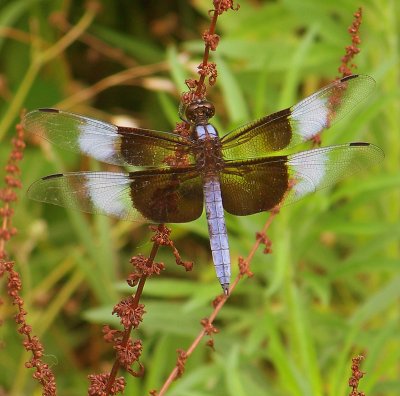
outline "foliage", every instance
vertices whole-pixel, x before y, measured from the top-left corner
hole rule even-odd
[[[170,389],[169,395],[253,395],[334,396],[347,394],[352,358],[361,352],[367,355],[360,369],[367,372],[359,387],[368,395],[396,395],[400,387],[399,288],[400,143],[399,96],[399,3],[370,0],[364,4],[361,52],[356,58],[357,72],[374,76],[378,88],[368,102],[323,137],[323,145],[364,140],[381,146],[387,155],[383,165],[283,209],[269,230],[273,254],[257,252],[252,264],[253,277],[242,282],[220,313],[216,324],[220,331],[214,338],[215,351],[200,347],[187,363],[185,375]],[[118,123],[138,124],[152,129],[171,130],[178,120],[177,107],[185,78],[192,77],[203,51],[201,35],[208,21],[209,1],[147,2],[101,2],[102,10],[93,18],[79,1],[15,0],[0,3],[0,158],[7,158],[15,124],[22,108],[57,107]],[[22,276],[31,324],[45,345],[45,359],[55,372],[60,394],[80,395],[86,392],[88,373],[110,369],[114,355],[101,336],[101,324],[117,322],[110,314],[119,296],[129,291],[121,282],[129,271],[129,258],[136,253],[150,253],[150,233],[145,225],[125,223],[30,202],[22,195],[15,212],[14,226],[20,231],[8,248]],[[214,122],[220,131],[228,131],[240,124],[292,104],[334,78],[349,39],[347,29],[359,4],[355,1],[282,0],[274,2],[242,0],[240,10],[222,15],[216,28],[222,39],[213,59],[218,65],[218,81],[208,94],[218,110]],[[177,266],[169,249],[161,249],[156,259],[167,264],[162,276],[148,281],[144,290],[145,314],[139,336],[143,342],[142,362],[147,371],[143,379],[127,378],[126,394],[144,395],[161,385],[176,362],[176,349],[187,347],[200,330],[200,320],[210,312],[209,303],[220,291],[211,262],[205,217],[195,222],[173,226],[172,237],[184,259],[195,260],[194,271],[187,273]],[[2,306],[1,339],[6,341],[0,359],[0,387],[13,395],[34,394],[36,386],[24,364],[27,359],[12,320],[13,305]],[[68,170],[109,168],[30,138],[22,166],[22,182],[25,187],[43,175]],[[247,254],[269,214],[227,219],[233,263]],[[56,41],[69,35],[70,42]],[[78,38],[70,32],[82,31]]]

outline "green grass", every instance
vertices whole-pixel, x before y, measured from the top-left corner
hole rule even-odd
[[[362,367],[367,373],[359,387],[369,396],[396,396],[400,388],[399,293],[400,190],[399,163],[400,154],[399,27],[400,8],[397,1],[368,0],[364,5],[361,52],[355,59],[359,73],[372,75],[378,83],[370,99],[323,137],[323,145],[366,140],[382,147],[387,157],[381,165],[283,209],[270,228],[273,255],[256,254],[252,264],[253,278],[242,281],[218,317],[214,352],[202,345],[187,362],[185,376],[175,383],[167,395],[339,396],[349,394],[348,382],[352,357],[362,352],[367,354]],[[71,111],[112,121],[115,115],[124,115],[145,128],[170,130],[178,120],[178,100],[185,78],[189,78],[202,53],[201,34],[207,24],[210,1],[155,2],[154,9],[145,2],[102,2],[103,11],[92,20],[78,2],[12,0],[0,3],[0,24],[31,36],[0,30],[0,72],[3,83],[0,88],[0,156],[5,163],[20,110],[63,105]],[[81,395],[87,392],[87,374],[107,370],[113,361],[113,353],[101,337],[101,324],[117,322],[111,315],[112,306],[129,290],[120,283],[130,271],[129,257],[139,253],[148,254],[151,248],[147,227],[29,202],[22,192],[13,223],[20,231],[7,247],[24,279],[23,295],[29,312],[28,321],[45,345],[45,359],[56,373],[60,395]],[[285,0],[274,2],[240,1],[240,11],[223,14],[216,26],[222,38],[217,53],[211,55],[218,64],[219,79],[208,95],[217,108],[215,124],[222,134],[245,122],[290,105],[336,77],[340,59],[349,40],[347,29],[360,2],[350,1]],[[128,378],[127,395],[143,395],[161,386],[176,361],[176,348],[186,348],[201,328],[198,322],[211,311],[210,302],[220,291],[211,261],[205,217],[191,223],[172,226],[172,236],[184,259],[196,261],[193,272],[185,273],[165,247],[156,258],[168,267],[158,279],[149,279],[143,297],[147,313],[137,334],[143,341],[144,379]],[[0,337],[6,344],[0,355],[0,388],[12,395],[31,395],[41,393],[23,362],[27,360],[13,322],[14,308],[7,304],[2,307]],[[38,177],[63,170],[106,169],[101,165],[28,138],[28,146],[22,168],[24,190]],[[248,253],[268,214],[240,218],[228,217],[227,221],[235,275],[237,258]],[[69,22],[101,41],[105,45],[123,50],[126,62],[115,60],[73,37],[66,44],[62,31],[49,21],[52,12],[66,12]],[[93,91],[94,83],[132,66],[132,78],[103,90]]]

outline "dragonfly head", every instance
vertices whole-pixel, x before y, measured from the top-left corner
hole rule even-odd
[[[188,105],[185,110],[185,114],[189,122],[196,125],[203,125],[208,124],[209,119],[213,117],[215,113],[215,109],[212,103],[205,100],[199,100],[193,102]]]

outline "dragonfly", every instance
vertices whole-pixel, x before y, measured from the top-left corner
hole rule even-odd
[[[151,223],[179,223],[190,222],[200,217],[205,206],[212,256],[217,277],[225,294],[229,294],[231,271],[230,253],[224,212],[241,217],[267,211],[294,202],[315,191],[333,185],[342,178],[380,162],[385,157],[380,147],[364,142],[355,142],[316,148],[314,143],[324,130],[328,129],[365,99],[373,90],[376,81],[366,75],[351,75],[335,81],[293,106],[266,116],[237,128],[221,137],[210,121],[215,112],[213,104],[206,100],[196,100],[184,107],[184,115],[190,126],[190,135],[184,136],[176,133],[121,126],[52,108],[34,110],[25,115],[23,122],[25,130],[42,137],[63,148],[82,153],[102,162],[130,168],[130,172],[73,172],[46,176],[33,183],[28,190],[28,196],[35,200],[96,214],[103,214],[130,221],[145,221]]]

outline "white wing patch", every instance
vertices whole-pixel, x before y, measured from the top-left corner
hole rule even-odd
[[[116,151],[116,147],[119,137],[116,132],[117,128],[110,124],[109,127],[109,135],[99,133],[94,126],[93,129],[89,129],[89,124],[83,124],[78,126],[80,132],[78,140],[79,148],[83,153],[96,159],[105,162],[112,162],[115,157]],[[104,129],[105,123],[102,123]]]
[[[326,162],[329,160],[325,152],[321,152],[316,154],[312,162],[304,163],[301,157],[294,156],[293,158],[288,161],[288,164],[292,166],[295,171],[296,175],[301,176],[300,180],[293,186],[293,190],[295,194],[299,198],[309,193],[314,192],[323,181],[326,174]]]
[[[292,109],[292,120],[293,118],[292,128],[307,141],[315,136],[325,128],[329,127],[329,109],[327,105],[329,98],[327,97],[315,98],[316,94],[314,94],[295,105]]]
[[[124,218],[127,216],[126,203],[124,199],[127,195],[123,193],[126,188],[129,188],[129,178],[127,177],[117,182],[115,180],[111,180],[113,183],[110,182],[110,177],[102,177],[101,172],[97,173],[95,178],[86,178],[86,187],[91,200],[94,206],[96,207],[104,213],[120,218]],[[103,184],[105,188],[99,188]],[[109,176],[109,172],[104,175]]]

